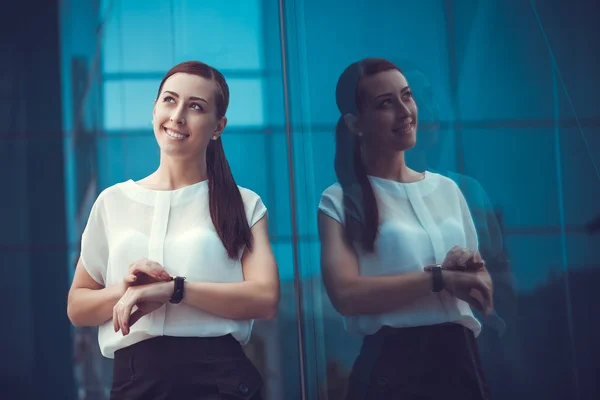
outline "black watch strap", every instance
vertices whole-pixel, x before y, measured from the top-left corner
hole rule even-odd
[[[432,274],[432,288],[433,292],[441,292],[444,288],[444,284],[442,274],[442,268],[438,266],[433,266],[430,270]]]
[[[174,282],[174,290],[172,296],[169,303],[176,304],[180,303],[183,298],[184,294],[184,283],[185,277],[182,277],[176,276],[173,278]]]

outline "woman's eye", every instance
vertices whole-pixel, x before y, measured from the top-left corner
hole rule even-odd
[[[163,102],[175,102],[174,98],[170,96],[167,96],[163,98]]]
[[[199,111],[203,111],[203,109],[200,105],[196,103],[193,103],[189,106],[193,109]]]

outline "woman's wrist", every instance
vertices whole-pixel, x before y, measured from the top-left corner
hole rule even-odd
[[[158,282],[149,284],[142,288],[139,288],[142,290],[140,298],[141,301],[156,301],[164,303],[169,302],[173,295],[174,289],[174,281],[167,282]]]
[[[121,282],[121,283],[114,285],[106,287],[105,291],[106,290],[110,293],[110,297],[114,302],[115,303],[124,295],[128,287],[124,282]]]
[[[458,272],[450,270],[444,269],[442,269],[441,274],[441,278],[443,282],[443,285],[444,289],[451,293],[452,293],[452,276]]]

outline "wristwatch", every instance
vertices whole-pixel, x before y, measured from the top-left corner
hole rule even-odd
[[[174,285],[174,290],[172,296],[169,303],[176,304],[180,303],[183,298],[184,294],[184,283],[185,277],[175,276],[173,277]]]
[[[432,291],[435,292],[441,292],[444,288],[444,284],[442,274],[442,267],[437,265],[433,266],[431,266],[426,270],[432,273]]]

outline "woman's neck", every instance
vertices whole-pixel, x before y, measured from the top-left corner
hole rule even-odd
[[[160,164],[158,168],[152,175],[148,177],[148,183],[157,188],[165,190],[173,190],[203,181],[208,178],[206,164],[204,156],[190,159],[180,159],[161,154]]]
[[[423,174],[410,169],[406,164],[404,151],[390,153],[378,151],[375,156],[367,154],[367,152],[363,152],[363,160],[364,158],[368,176],[369,175],[399,182],[410,183],[423,179]]]

